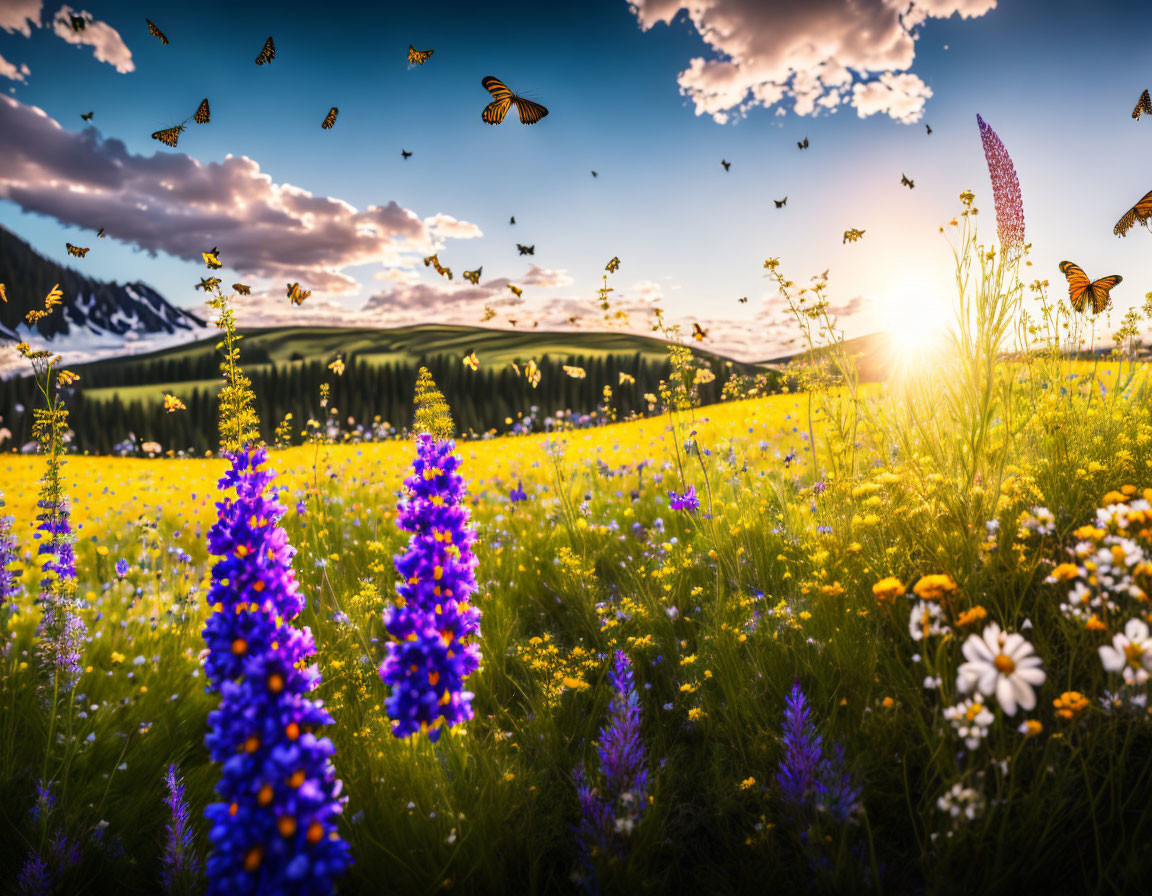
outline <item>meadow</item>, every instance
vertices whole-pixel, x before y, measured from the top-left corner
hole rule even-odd
[[[253,677],[205,686],[249,642],[217,638],[219,628],[256,611],[252,592],[222,610],[245,570],[247,550],[221,551],[222,533],[240,528],[227,459],[106,459],[55,452],[1,459],[17,579],[5,609],[0,768],[3,885],[28,892],[203,892],[205,856],[213,892],[326,892],[333,879],[340,893],[527,892],[1133,892],[1149,880],[1152,721],[1146,699],[1152,660],[1147,589],[1152,587],[1152,411],[1143,366],[1130,360],[1139,320],[1125,321],[1113,360],[1076,361],[1067,349],[1082,338],[1083,318],[1026,275],[1026,252],[979,244],[970,193],[956,225],[957,319],[950,337],[901,352],[886,384],[864,385],[828,311],[826,280],[797,288],[774,258],[765,261],[811,350],[793,370],[800,391],[699,407],[694,357],[676,342],[656,415],[592,429],[447,442],[449,410],[431,386],[417,403],[416,440],[334,445],[323,439],[266,455],[274,493],[287,510],[248,524],[283,526],[304,606],[290,623],[312,630],[318,676],[307,679],[333,720],[324,726],[342,804],[313,829],[280,814],[278,832],[310,859],[275,884],[278,841],[245,846],[228,871],[224,814],[203,817],[223,774],[253,807],[282,797],[257,780],[238,784],[234,765],[267,746],[249,736],[222,766],[204,744],[227,720],[210,714]],[[421,584],[399,556],[428,547],[410,527],[425,492],[456,475],[476,539],[451,534],[448,554],[475,553],[475,590],[454,611],[479,611],[478,668],[439,701],[441,716],[402,737],[398,623]],[[60,585],[60,538],[41,581],[35,516],[58,463],[58,491],[70,502],[76,573],[74,597]],[[84,625],[72,687],[43,630],[42,607],[72,608]],[[243,378],[228,344],[220,433],[246,447]],[[282,672],[303,681],[306,658]],[[318,842],[334,851],[322,862],[309,852]]]

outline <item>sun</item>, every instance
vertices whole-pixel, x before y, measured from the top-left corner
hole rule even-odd
[[[918,367],[939,356],[938,349],[953,322],[953,310],[951,304],[940,296],[924,283],[908,283],[902,285],[895,293],[888,307],[886,328],[892,339],[893,366],[900,370]]]

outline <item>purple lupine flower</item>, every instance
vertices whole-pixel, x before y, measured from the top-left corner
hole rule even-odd
[[[115,571],[118,578],[123,579],[127,574],[129,566],[126,560],[121,558],[116,561],[115,567]]]
[[[81,675],[81,645],[86,628],[76,611],[76,574],[74,545],[67,499],[61,495],[58,482],[54,485],[46,480],[43,498],[38,501],[37,532],[48,537],[38,547],[38,555],[50,555],[42,564],[41,594],[38,600],[42,613],[37,632],[38,648],[43,669],[50,680],[55,680],[63,690],[72,690]]]
[[[511,491],[509,496],[512,503],[518,503],[527,501],[528,497],[522,486],[522,481],[518,480],[517,486]]]
[[[776,779],[784,801],[794,819],[799,822],[809,821],[816,812],[826,812],[839,822],[847,821],[859,804],[860,791],[853,784],[845,766],[843,750],[837,745],[833,746],[831,759],[825,757],[822,740],[813,723],[807,701],[797,680],[786,700],[782,736],[784,755],[779,764]]]
[[[474,569],[477,561],[471,549],[476,537],[464,502],[466,490],[452,440],[437,440],[426,432],[417,437],[417,451],[412,474],[405,481],[408,496],[398,507],[397,525],[412,534],[405,550],[395,557],[395,567],[401,578],[396,587],[398,601],[384,611],[384,623],[391,638],[379,675],[393,690],[385,705],[397,738],[424,732],[435,742],[443,729],[472,718],[472,693],[464,689],[464,680],[479,667],[479,647],[471,640],[479,631],[480,611],[468,602],[477,589]]]
[[[595,856],[624,855],[627,837],[641,820],[647,806],[648,773],[646,767],[646,751],[640,736],[641,715],[639,698],[630,661],[624,651],[617,651],[609,678],[614,693],[609,708],[609,721],[602,730],[597,752],[604,785],[602,789],[592,786],[582,766],[573,772],[581,807],[581,820],[576,829],[578,849],[582,862],[589,871],[593,870]]]
[[[170,820],[166,828],[165,850],[162,857],[161,880],[165,892],[169,894],[190,894],[199,892],[199,879],[202,869],[200,857],[195,851],[194,832],[189,823],[188,806],[185,800],[184,784],[178,773],[176,764],[171,764],[168,769],[165,778],[167,793],[165,801],[170,813]]]
[[[992,183],[999,239],[1003,250],[1021,251],[1025,244],[1025,224],[1020,185],[1013,163],[1002,142],[993,129],[978,114],[977,119],[985,155]]]
[[[817,482],[812,486],[814,495],[818,496],[824,493],[827,489],[827,483],[822,480]]]
[[[684,510],[693,512],[699,508],[699,501],[694,486],[690,485],[682,494],[669,490],[669,496],[670,508],[674,510]]]
[[[69,839],[62,829],[56,828],[48,838],[44,850],[33,849],[27,855],[16,880],[18,891],[29,896],[49,896],[57,891],[66,872],[80,862],[80,852],[78,844]],[[51,784],[41,781],[36,784],[37,799],[29,813],[33,822],[40,827],[40,843],[48,835],[55,806],[55,795]]]
[[[23,896],[50,896],[53,886],[48,867],[44,860],[35,852],[30,852],[26,857],[16,880],[18,891]]]
[[[16,541],[12,531],[14,519],[11,515],[0,515],[0,610],[9,605],[14,601],[18,591],[17,579],[18,572],[10,568],[18,558]],[[0,493],[0,509],[4,506],[3,497]]]
[[[209,532],[210,551],[218,557],[207,602],[222,608],[210,616],[203,630],[208,649],[205,667],[210,689],[221,693],[221,703],[209,716],[209,730],[205,742],[213,760],[222,764],[222,777],[215,790],[222,800],[207,807],[212,851],[207,862],[210,894],[327,894],[351,861],[348,847],[335,828],[345,802],[331,760],[335,751],[330,739],[318,737],[316,731],[333,720],[320,702],[307,696],[320,682],[319,671],[304,662],[316,652],[311,630],[290,624],[305,606],[290,565],[294,552],[280,523],[286,508],[266,489],[275,473],[259,469],[267,457],[264,449],[231,454],[232,467],[219,482],[221,490],[235,488],[236,496],[217,502],[218,520]]]

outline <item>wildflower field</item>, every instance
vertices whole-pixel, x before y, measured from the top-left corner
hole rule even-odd
[[[0,858],[6,887],[25,892],[237,893],[816,892],[962,893],[1138,891],[1152,876],[1149,850],[1152,533],[1152,413],[1144,367],[1130,358],[1143,319],[1126,317],[1111,359],[1075,358],[1085,320],[1028,275],[1027,246],[1002,225],[999,246],[979,242],[973,194],[965,192],[956,224],[956,327],[922,359],[902,358],[885,384],[862,384],[829,313],[825,279],[799,289],[773,258],[765,262],[808,344],[782,394],[700,406],[696,362],[669,332],[673,371],[651,416],[595,428],[454,442],[452,411],[424,370],[410,439],[333,446],[318,432],[308,445],[278,451],[255,444],[252,401],[227,297],[213,299],[222,331],[221,458],[148,460],[70,456],[64,448],[67,415],[56,358],[28,351],[42,384],[41,454],[0,460],[9,512],[0,543],[5,636],[0,694]]]

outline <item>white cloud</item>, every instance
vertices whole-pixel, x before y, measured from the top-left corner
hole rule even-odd
[[[0,28],[10,33],[19,32],[25,37],[31,37],[32,27],[40,27],[41,23],[42,0],[0,0]]]
[[[469,222],[458,220],[450,215],[439,213],[438,214],[425,218],[423,223],[431,238],[435,240],[437,249],[442,247],[441,240],[448,238],[453,239],[469,239],[483,236],[481,229],[476,225]]]
[[[86,10],[78,12],[65,4],[55,15],[52,22],[54,34],[70,44],[92,46],[96,60],[112,65],[119,73],[128,73],[135,70],[131,52],[125,44],[116,29],[101,21],[91,20]],[[72,29],[70,16],[81,16],[89,20],[85,28],[79,31]]]
[[[906,0],[632,0],[628,2],[643,31],[661,23],[670,24],[683,9],[701,37],[717,55],[713,59],[693,58],[677,78],[682,93],[693,101],[697,115],[709,115],[722,124],[756,106],[771,107],[790,98],[796,115],[811,115],[849,102],[861,116],[883,113],[903,122],[918,120],[932,91],[911,70],[915,57],[916,28],[930,18],[980,17],[995,7],[997,0],[917,0],[910,8]]]
[[[5,60],[3,56],[0,56],[0,76],[11,80],[24,82],[30,73],[28,66],[24,64],[18,66]]]

